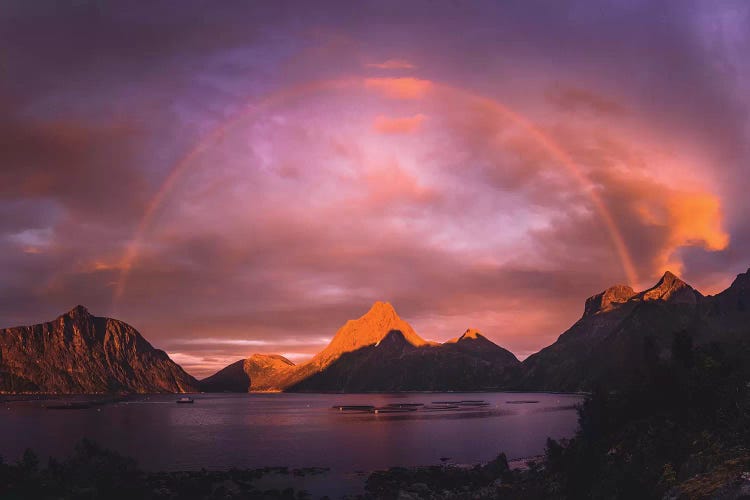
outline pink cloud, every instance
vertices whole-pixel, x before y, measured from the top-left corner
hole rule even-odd
[[[408,69],[413,69],[417,67],[410,62],[404,59],[389,59],[380,63],[369,63],[365,65],[368,67],[387,70]]]
[[[205,177],[195,176],[172,202],[171,211],[151,234],[154,259],[144,259],[133,275],[129,308],[142,310],[137,297],[158,293],[178,303],[194,303],[189,315],[217,317],[202,337],[228,337],[230,331],[222,321],[229,314],[239,315],[230,335],[268,339],[268,345],[217,343],[211,356],[273,352],[314,353],[320,347],[305,345],[303,339],[330,335],[346,320],[361,314],[373,300],[391,300],[423,336],[439,341],[454,337],[468,326],[477,327],[495,341],[522,355],[549,344],[580,315],[585,298],[623,279],[619,260],[587,191],[595,189],[609,208],[644,280],[681,261],[679,250],[688,247],[716,250],[726,245],[722,205],[716,195],[647,176],[643,167],[653,160],[649,148],[611,126],[605,141],[599,124],[586,114],[564,117],[562,124],[541,122],[538,128],[568,152],[592,182],[583,185],[541,142],[485,101],[446,88],[396,79],[377,79],[365,88],[309,100],[307,106],[273,110],[285,120],[250,129],[243,127],[224,137],[217,158],[207,153]],[[178,352],[204,353],[208,346],[187,343],[170,350]],[[213,190],[200,180],[214,182],[218,171],[227,178]],[[300,345],[287,345],[273,340],[299,335]],[[397,138],[382,138],[383,131],[400,132]],[[419,96],[420,100],[391,98],[404,95]],[[301,311],[302,303],[322,312]],[[419,128],[429,114],[430,129]],[[285,175],[279,167],[297,172],[294,176]],[[196,331],[194,321],[184,327]],[[229,297],[222,290],[237,291]]]
[[[540,141],[483,99],[416,78],[373,78],[355,86],[300,97],[256,112],[206,148],[160,210],[135,263],[116,316],[133,323],[153,344],[174,353],[192,374],[204,375],[253,352],[292,352],[298,361],[320,349],[320,342],[348,319],[361,315],[374,300],[390,300],[424,337],[440,341],[456,336],[471,325],[521,356],[549,344],[580,315],[584,298],[622,280],[620,264],[589,195],[594,189],[607,204],[644,280],[668,266],[686,266],[681,251],[687,248],[709,252],[727,247],[724,201],[709,188],[699,189],[677,176],[669,183],[648,175],[647,166],[658,163],[647,142],[622,132],[618,121],[607,122],[605,137],[601,121],[610,113],[568,113],[562,108],[547,109],[533,123],[571,156],[592,182],[583,184]],[[107,301],[120,248],[99,248],[99,242],[119,242],[117,238],[97,238],[83,249],[77,239],[81,227],[65,218],[59,224],[59,259],[40,269],[46,301],[67,303],[72,291],[93,290],[75,302]],[[580,103],[590,96],[577,93],[575,106],[594,106]]]
[[[393,118],[381,115],[377,116],[373,124],[373,128],[377,131],[384,134],[410,134],[418,131],[426,118],[426,116],[422,114],[417,114],[412,116]]]
[[[364,181],[367,188],[366,197],[358,200],[362,210],[382,210],[389,205],[398,204],[405,204],[409,206],[426,205],[438,201],[439,193],[423,183],[414,175],[410,173],[395,161],[387,164],[369,167],[364,176]]]
[[[422,99],[433,87],[432,81],[408,77],[401,78],[369,78],[365,79],[365,88],[374,90],[389,98],[398,99]]]
[[[548,92],[548,96],[551,102],[567,112],[581,110],[585,110],[607,115],[622,115],[626,111],[624,106],[620,103],[613,99],[590,90],[574,86],[556,86]]]

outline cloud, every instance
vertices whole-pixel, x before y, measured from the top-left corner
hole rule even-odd
[[[181,366],[190,374],[199,379],[204,378],[243,358],[236,356],[205,356],[198,354],[173,351],[168,353],[171,359]]]
[[[291,352],[299,359],[316,351],[346,320],[364,314],[373,300],[390,300],[424,337],[445,341],[472,325],[520,355],[544,347],[580,315],[584,298],[626,277],[591,193],[598,195],[612,216],[645,286],[668,266],[700,288],[719,289],[747,267],[750,244],[747,167],[747,34],[737,4],[687,9],[667,1],[589,9],[586,3],[555,2],[542,12],[525,4],[434,5],[365,3],[353,10],[338,3],[249,6],[228,3],[209,11],[188,0],[179,11],[159,2],[136,7],[10,3],[0,16],[6,78],[0,86],[0,315],[6,325],[47,320],[77,304],[125,319],[200,375],[255,352]],[[120,278],[119,264],[147,205],[181,157],[227,119],[235,125],[206,146],[153,216],[120,302],[112,304],[112,289]],[[495,104],[504,103],[568,156],[580,176]],[[284,99],[263,100],[285,88],[317,88]],[[363,85],[315,86],[318,81],[358,81]],[[388,57],[408,53],[410,61]]]
[[[370,63],[366,64],[366,67],[388,70],[409,69],[416,69],[416,66],[410,62],[404,59],[389,59],[380,63]]]
[[[400,78],[367,78],[364,83],[366,88],[377,91],[387,97],[395,99],[419,99],[425,96],[432,88],[432,81],[409,77],[402,77]]]
[[[675,245],[686,246],[699,246],[710,251],[724,250],[729,245],[729,237],[724,228],[724,218],[721,203],[717,196],[709,193],[680,193],[668,202],[668,207],[670,220],[668,225],[673,228]]]
[[[392,118],[381,115],[377,116],[373,124],[373,128],[377,131],[384,134],[409,134],[417,132],[421,127],[426,117],[422,114],[417,114],[413,116]]]
[[[220,346],[226,345],[233,346],[241,346],[262,347],[269,346],[273,347],[290,346],[297,346],[306,344],[313,345],[326,345],[331,339],[327,337],[323,337],[318,339],[300,338],[289,338],[268,340],[256,339],[237,339],[225,338],[208,337],[204,338],[174,339],[173,344],[187,344],[185,345],[198,344]]]
[[[720,203],[714,195],[667,186],[643,173],[641,162],[628,169],[620,165],[648,152],[616,135],[600,141],[597,126],[585,116],[544,129],[588,169],[591,185],[581,185],[540,140],[464,92],[441,89],[420,99],[418,106],[425,111],[406,116],[428,116],[437,134],[403,134],[387,141],[371,127],[373,113],[361,103],[374,96],[373,111],[391,104],[390,96],[373,87],[364,98],[357,89],[312,102],[310,107],[283,106],[270,112],[285,118],[257,128],[256,121],[226,132],[219,146],[206,151],[159,214],[134,265],[117,315],[127,319],[139,310],[139,328],[154,343],[176,353],[201,353],[200,359],[184,361],[199,374],[217,365],[202,358],[228,360],[258,352],[290,351],[312,355],[347,319],[361,315],[373,300],[390,299],[424,336],[438,341],[455,336],[468,326],[478,327],[499,342],[523,353],[551,340],[579,315],[582,299],[619,280],[620,264],[586,189],[597,189],[616,219],[644,277],[677,260],[679,248],[696,245],[712,251],[724,244]],[[73,290],[100,290],[117,278],[115,260],[92,250],[91,255],[49,280],[43,290],[47,300],[62,301]],[[281,175],[275,165],[293,166],[297,175]],[[154,295],[161,297],[159,311],[148,308]],[[361,116],[362,133],[351,133]],[[336,110],[330,118],[317,109]],[[607,145],[592,150],[590,143]]]
[[[637,223],[636,227],[631,226],[630,230],[638,229],[637,233],[628,235],[630,241],[642,239],[644,234],[650,234],[650,247],[646,253],[640,248],[641,269],[645,269],[645,275],[651,275],[668,270],[682,274],[684,270],[684,264],[678,251],[685,247],[697,247],[712,252],[723,250],[729,245],[729,236],[725,228],[725,221],[719,198],[714,193],[697,191],[686,191],[657,182],[644,176],[636,177],[631,174],[626,178],[608,174],[599,178],[608,185],[604,188],[612,192],[609,197],[616,213]]]
[[[141,209],[144,199],[140,196],[146,187],[143,174],[133,167],[135,150],[141,139],[138,128],[124,123],[111,123],[105,126],[92,125],[82,121],[23,120],[12,118],[0,124],[0,195],[3,201],[18,200],[53,200],[67,210],[101,217],[112,216],[126,217]],[[108,202],[124,192],[128,193],[119,204]]]
[[[569,112],[584,110],[606,115],[621,115],[626,112],[623,106],[614,100],[582,88],[558,85],[551,89],[548,94],[550,101],[563,110]]]

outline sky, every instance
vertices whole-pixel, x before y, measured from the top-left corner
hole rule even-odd
[[[750,4],[744,1],[292,2],[126,1],[1,1],[0,22],[0,327],[47,321],[81,303],[96,315],[124,319],[198,378],[255,352],[280,353],[299,363],[321,349],[345,321],[363,315],[375,300],[389,301],[422,337],[443,342],[472,326],[522,359],[550,343],[582,315],[584,299],[619,282],[646,289],[669,269],[706,294],[719,292],[750,266]]]

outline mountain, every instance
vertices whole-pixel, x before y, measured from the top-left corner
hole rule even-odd
[[[521,364],[513,354],[493,343],[475,330],[468,330],[460,337],[442,344],[427,341],[420,337],[409,324],[400,318],[390,303],[377,301],[364,316],[346,322],[335,334],[329,345],[307,362],[298,366],[276,366],[253,375],[245,368],[252,357],[229,366],[201,382],[205,390],[265,390],[274,389],[292,392],[357,392],[435,390],[474,390],[499,388],[509,379],[511,371]],[[239,383],[228,382],[239,378]]]
[[[361,348],[378,344],[389,332],[396,330],[401,332],[406,342],[415,347],[428,345],[428,343],[417,334],[410,325],[399,317],[390,303],[377,301],[366,314],[355,320],[350,320],[338,330],[327,347],[313,357],[310,363],[321,369],[327,366],[344,354]]]
[[[93,316],[84,306],[78,306],[53,321],[31,326],[0,329],[0,392],[70,393],[106,393],[110,392],[159,393],[191,392],[197,390],[197,381],[169,358],[165,352],[154,348],[131,326],[118,320]]]
[[[708,336],[721,339],[731,343],[745,345],[750,341],[750,269],[745,273],[739,274],[728,289],[712,297],[707,297],[701,311],[706,318],[709,329]]]
[[[231,364],[208,378],[201,380],[200,385],[202,391],[209,392],[236,392],[269,391],[274,390],[279,383],[283,374],[291,371],[295,365],[291,361],[280,355],[273,355],[255,354],[248,358]]]
[[[519,364],[518,359],[509,351],[499,346],[488,339],[477,330],[473,329],[468,329],[459,337],[448,341],[442,345],[443,350],[459,352],[468,355],[477,357],[491,363],[495,363],[505,366],[511,366]]]
[[[287,388],[288,391],[312,392],[388,392],[411,391],[465,391],[501,389],[509,378],[509,371],[521,364],[513,354],[481,336],[476,339],[466,338],[453,342],[415,346],[398,330],[391,330],[378,344],[367,346],[344,354],[324,369]]]
[[[512,383],[516,388],[526,390],[565,391],[591,390],[598,382],[613,385],[625,382],[647,366],[649,360],[669,357],[675,333],[682,332],[689,334],[695,344],[728,343],[735,347],[747,344],[750,339],[750,272],[740,275],[728,289],[715,296],[705,296],[670,272],[666,272],[655,286],[638,293],[624,285],[612,287],[586,300],[583,316],[554,343],[524,360],[519,377]]]
[[[331,392],[487,390],[500,389],[555,391],[589,390],[599,383],[616,385],[638,375],[654,361],[670,356],[676,333],[687,333],[695,344],[723,343],[732,349],[750,353],[750,270],[737,276],[730,287],[715,296],[705,296],[669,271],[652,287],[639,293],[625,285],[615,285],[586,300],[582,317],[549,346],[520,363],[514,355],[472,329],[442,344],[423,340],[388,302],[376,302],[364,316],[346,322],[335,334],[329,344],[308,362],[297,365],[280,355],[258,354],[239,360],[198,383],[163,352],[152,347],[133,327],[119,320],[93,316],[81,305],[48,323],[0,330],[0,392],[73,393],[137,392],[142,393],[206,391],[304,391]]]

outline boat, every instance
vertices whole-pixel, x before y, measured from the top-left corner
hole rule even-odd
[[[193,399],[189,397],[182,397],[175,401],[179,404],[190,404],[194,403],[194,399]]]

